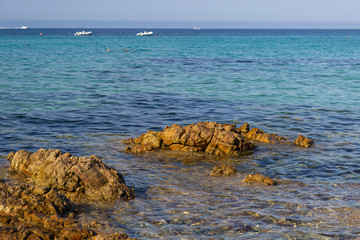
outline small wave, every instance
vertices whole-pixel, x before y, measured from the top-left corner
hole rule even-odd
[[[256,61],[251,60],[236,60],[236,62],[241,63],[252,63]]]

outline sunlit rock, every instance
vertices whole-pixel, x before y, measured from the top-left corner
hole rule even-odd
[[[310,147],[314,145],[314,142],[308,138],[307,138],[300,134],[296,139],[294,142],[294,144],[300,146],[309,148],[307,147]]]
[[[284,143],[284,138],[277,135],[278,134],[266,133],[262,130],[258,128],[253,128],[244,136],[250,140],[259,142],[263,143],[267,143],[276,144]]]
[[[274,180],[268,177],[266,177],[260,174],[249,174],[241,181],[244,183],[254,184],[269,185],[276,185],[278,184],[277,181]]]
[[[126,234],[120,233],[104,234],[83,225],[74,219],[75,213],[74,204],[65,196],[58,193],[52,188],[40,187],[34,185],[22,183],[9,183],[0,179],[0,239],[111,239],[116,240],[125,239],[129,239]]]
[[[131,147],[126,148],[125,152],[138,153],[150,152],[152,151],[162,149],[169,149],[179,151],[189,151],[198,152],[202,151],[218,155],[240,155],[251,151],[255,146],[246,139],[242,134],[238,132],[234,124],[221,124],[214,122],[199,122],[199,123],[188,125],[183,127],[177,124],[165,127],[163,131],[157,132],[150,131],[140,136],[139,138],[126,140],[122,142],[126,144],[131,144]]]
[[[69,153],[62,154],[61,150],[49,149],[40,149],[34,153],[22,150],[15,153],[11,152],[7,158],[10,162],[10,171],[18,175],[24,177],[31,182],[53,188],[57,191],[65,195],[73,201],[82,201],[86,200],[95,201],[103,201],[105,202],[120,198],[125,199],[130,199],[134,198],[133,190],[126,186],[123,176],[114,169],[107,166],[97,157],[93,155],[92,156],[82,157],[73,156]]]
[[[240,133],[241,133],[245,134],[249,132],[250,130],[250,125],[248,123],[244,123],[244,124],[236,130]]]

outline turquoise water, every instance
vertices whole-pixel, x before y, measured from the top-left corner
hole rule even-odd
[[[359,238],[360,198],[359,142],[360,132],[360,30],[221,30],[155,29],[156,37],[135,37],[139,29],[92,29],[94,35],[90,37],[74,37],[73,33],[79,29],[30,29],[25,30],[0,30],[0,162],[2,177],[6,177],[8,164],[5,158],[10,151],[22,149],[35,151],[39,148],[56,148],[78,155],[95,154],[124,174],[127,184],[134,187],[137,197],[134,201],[124,203],[120,202],[104,210],[95,209],[80,215],[85,220],[97,219],[104,222],[108,231],[125,230],[130,236],[145,239],[163,238],[168,239],[240,239],[330,239]],[[312,150],[274,146],[261,146],[253,155],[237,158],[220,158],[203,155],[171,154],[167,153],[134,156],[122,153],[121,139],[137,136],[149,130],[162,130],[166,125],[195,123],[199,121],[214,121],[241,125],[246,121],[252,126],[295,139],[300,133],[314,140],[316,145]],[[276,188],[251,188],[240,183],[243,177],[250,172],[260,173],[285,182]],[[232,178],[213,178],[208,175],[213,167],[223,163],[233,163],[240,174]]]

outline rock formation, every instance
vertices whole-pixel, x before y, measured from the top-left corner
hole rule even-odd
[[[88,157],[81,157],[73,156],[69,153],[62,154],[61,150],[49,149],[40,149],[34,153],[23,150],[9,153],[7,158],[10,162],[10,171],[26,178],[28,181],[51,188],[63,194],[75,202],[84,200],[99,201],[105,202],[120,198],[127,200],[134,198],[133,190],[127,187],[121,174],[114,169],[107,166],[97,157],[93,155]]]
[[[122,143],[128,144],[132,144],[132,146],[125,149],[126,152],[137,153],[142,153],[162,149],[168,149],[182,151],[191,151],[196,152],[203,151],[219,155],[240,155],[251,151],[255,146],[246,139],[242,134],[238,132],[234,124],[221,124],[214,122],[198,122],[200,123],[188,125],[183,127],[179,125],[175,124],[174,125],[165,127],[164,131],[157,132],[149,131],[145,134],[142,134],[139,138],[126,140]]]
[[[199,123],[183,126],[183,127],[177,124],[165,127],[163,131],[156,132],[154,131],[149,131],[138,138],[125,140],[122,143],[132,145],[124,150],[125,152],[132,153],[143,153],[155,151],[161,149],[168,149],[180,151],[188,151],[197,152],[202,151],[218,155],[239,155],[250,152],[256,147],[251,141],[272,144],[284,144],[291,145],[291,142],[282,137],[272,133],[266,133],[262,130],[258,128],[252,128],[252,130],[247,122],[237,129],[235,124],[221,124],[214,122],[199,122]],[[300,146],[307,146],[305,143]]]
[[[285,138],[281,137],[276,134],[268,133],[266,133],[262,130],[258,128],[253,128],[248,132],[245,134],[246,138],[250,140],[259,142],[264,143],[278,144],[285,143],[291,143],[286,141],[285,142]]]
[[[89,227],[83,225],[74,219],[75,213],[74,204],[65,196],[57,193],[54,189],[45,187],[38,187],[33,185],[17,183],[8,183],[0,179],[0,239],[67,239],[71,240],[76,239],[107,239],[112,240],[129,239],[127,235],[122,233],[104,234],[93,230]]]
[[[227,176],[235,175],[236,173],[236,168],[233,166],[223,164],[222,166],[218,166],[214,167],[211,173],[209,174],[212,176],[216,176],[229,175]]]
[[[242,181],[242,182],[247,183],[252,183],[264,185],[276,185],[278,184],[277,181],[274,180],[268,177],[262,176],[264,175],[256,174],[248,174]]]
[[[313,146],[314,144],[314,142],[308,138],[307,138],[300,134],[295,140],[294,143],[296,145],[308,148],[309,147]]]

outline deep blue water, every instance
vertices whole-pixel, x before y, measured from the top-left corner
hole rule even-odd
[[[131,236],[146,239],[159,238],[172,239],[184,238],[253,239],[284,239],[291,238],[310,239],[359,238],[360,144],[360,30],[318,30],[146,29],[91,29],[93,36],[76,38],[73,33],[82,29],[28,29],[24,30],[0,30],[0,161],[4,178],[8,166],[6,155],[11,151],[22,149],[34,151],[40,148],[56,148],[78,155],[96,154],[124,174],[128,184],[134,187],[137,199],[128,203],[120,203],[110,209],[111,215],[95,209],[93,214],[84,214],[83,219],[97,218],[110,223],[112,230],[124,229]],[[254,127],[295,139],[300,133],[314,140],[316,145],[311,149],[304,149],[262,145],[253,155],[237,158],[215,158],[203,156],[148,155],[138,156],[123,154],[121,142],[124,138],[137,136],[149,130],[162,130],[166,125],[195,123],[199,121],[214,121],[242,125],[245,121]],[[239,183],[246,173],[255,172],[289,182],[276,188],[250,188]],[[224,162],[236,165],[239,175],[233,178],[215,179],[208,176],[211,168]],[[136,33],[145,30],[153,30],[157,37],[137,37]]]

